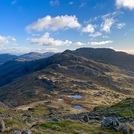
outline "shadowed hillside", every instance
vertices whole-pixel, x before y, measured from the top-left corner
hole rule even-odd
[[[1,65],[6,62],[14,59],[18,57],[19,56],[8,54],[0,54],[0,65]]]
[[[76,55],[81,56],[94,60],[101,62],[110,64],[120,67],[125,68],[123,69],[134,71],[134,55],[132,55],[122,52],[117,52],[111,49],[103,48],[96,48],[98,49],[92,48],[82,48],[78,49],[74,51],[72,51],[68,50],[63,53],[71,53]]]

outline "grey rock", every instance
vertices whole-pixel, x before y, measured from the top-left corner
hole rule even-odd
[[[120,123],[119,125],[114,127],[114,130],[118,132],[121,128],[121,127]]]
[[[123,117],[118,117],[118,120],[121,122],[125,122],[127,120]]]
[[[111,118],[107,118],[103,120],[101,124],[101,127],[104,128],[111,126],[113,124],[113,120]]]
[[[3,119],[0,118],[0,132],[3,132],[5,128],[5,121],[4,123]]]
[[[125,126],[123,128],[123,134],[129,134],[130,130],[130,129],[126,123]]]
[[[16,130],[11,132],[9,133],[11,134],[21,134],[21,131]]]
[[[25,130],[24,133],[25,134],[31,134],[33,133],[29,130]]]
[[[131,133],[134,134],[134,131]]]
[[[85,114],[83,119],[85,122],[89,122],[89,118],[87,114]]]
[[[116,131],[119,131],[121,129],[121,125],[117,119],[116,118],[112,118],[108,117],[109,118],[106,118],[102,121],[101,126],[103,128],[105,128],[110,127]]]
[[[55,116],[52,120],[52,121],[56,122],[60,122],[59,121]]]

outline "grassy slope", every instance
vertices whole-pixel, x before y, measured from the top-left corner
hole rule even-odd
[[[116,115],[114,116],[129,117],[133,117],[134,119],[134,104],[133,106],[134,102],[134,98],[128,98],[124,100],[123,100],[120,102],[116,104],[109,107],[103,106],[99,106],[95,108],[93,112],[96,114],[100,115],[109,116]]]
[[[62,116],[64,116],[63,114],[61,117],[60,113],[58,114],[54,113],[53,117],[58,117],[59,121],[60,122],[52,122],[51,118],[49,116],[50,112],[50,108],[44,104],[44,106],[38,105],[39,106],[34,105],[34,107],[29,109],[29,110],[24,111],[22,110],[16,110],[5,108],[0,108],[0,112],[4,114],[5,115],[4,119],[6,127],[6,129],[3,133],[3,134],[7,134],[13,130],[20,130],[20,128],[27,129],[31,129],[32,132],[38,134],[48,133],[51,134],[55,133],[56,134],[99,134],[103,132],[105,132],[108,134],[122,134],[122,131],[116,132],[108,128],[107,129],[103,129],[99,126],[101,126],[101,124],[97,122],[86,123],[78,121],[72,120],[63,120]],[[127,117],[134,117],[133,107],[134,99],[130,98],[127,99],[122,101],[110,107],[99,107],[95,108],[94,112],[97,113],[99,114],[97,115],[105,115],[110,116],[114,113],[119,116],[120,115]],[[132,129],[130,130],[134,130],[133,126],[131,126]],[[58,108],[58,112],[60,111]]]

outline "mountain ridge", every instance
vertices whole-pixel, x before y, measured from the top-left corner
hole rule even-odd
[[[34,61],[26,62],[20,62],[24,66],[20,72],[20,76],[16,77],[12,82],[4,85],[0,89],[0,95],[1,101],[6,101],[11,103],[16,106],[28,103],[45,99],[50,97],[51,98],[56,97],[57,99],[66,95],[63,89],[67,89],[68,93],[73,94],[77,93],[84,95],[85,91],[92,96],[90,99],[85,99],[91,101],[95,97],[99,98],[96,103],[104,103],[101,101],[106,97],[110,98],[106,100],[106,103],[114,103],[115,99],[117,102],[126,96],[126,97],[133,93],[134,84],[134,80],[133,78],[134,74],[132,71],[126,70],[117,66],[99,62],[83,56],[79,56],[71,53],[62,52],[64,53],[54,55],[48,58]],[[2,75],[0,78],[0,83],[4,79]],[[19,66],[16,70],[21,69]],[[26,67],[29,72],[26,72]],[[16,64],[20,64],[17,61]],[[5,76],[5,81],[7,79]],[[102,100],[101,96],[104,98]],[[13,77],[13,74],[10,75]],[[15,71],[14,74],[15,75]]]
[[[119,51],[121,52],[119,52],[112,49],[106,48],[80,48],[78,49],[74,50],[76,51],[72,51],[68,50],[63,53],[70,53],[81,56],[92,59],[97,61],[102,62],[109,64],[110,64],[124,68],[124,69],[134,71],[134,62],[133,58],[134,60],[134,55],[128,54],[124,52]]]
[[[134,61],[134,56],[124,53],[117,52],[111,49],[99,48],[100,49],[86,48],[81,48],[74,51],[67,50],[60,54],[56,54],[47,58],[44,59],[44,58],[32,61],[28,60],[29,61],[21,60],[15,60],[7,62],[0,67],[0,86],[3,86],[11,82],[15,79],[19,77],[23,76],[42,69],[49,65],[56,63],[57,65],[62,60],[64,60],[64,56],[63,55],[71,54],[74,55],[87,58],[88,59],[94,60],[101,63],[101,62],[106,64],[110,65],[110,64],[115,66],[120,67],[130,74],[131,75],[132,74],[133,76],[134,65],[133,67]],[[126,55],[129,57],[131,57],[131,60],[127,60],[127,64],[128,63],[127,65],[124,63],[126,60],[124,60],[123,61],[122,56],[118,56],[121,57],[121,58],[117,58],[118,55],[122,54],[120,55]],[[108,55],[111,53],[115,56],[111,56],[111,58],[112,60],[107,61],[108,56],[105,55]],[[98,51],[102,51],[99,53],[98,55]],[[105,51],[107,51],[107,53],[105,54]],[[75,60],[75,59],[76,58],[72,59]],[[101,57],[100,55],[101,52]],[[67,61],[67,56],[66,59]],[[60,56],[61,54],[61,58]]]
[[[39,53],[37,52],[29,52],[31,53],[27,53],[19,56],[11,54],[5,53],[7,54],[0,54],[0,65],[1,65],[7,62],[12,60],[25,61],[29,61],[36,60],[44,58],[47,58],[55,54],[54,52]]]

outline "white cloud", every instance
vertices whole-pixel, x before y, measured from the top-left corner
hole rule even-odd
[[[52,47],[48,48],[31,48],[24,46],[20,47],[11,47],[0,49],[0,53],[7,53],[18,54],[22,54],[32,52],[37,52],[41,53],[48,52],[59,52],[60,50],[56,48],[50,48]]]
[[[76,16],[67,16],[69,15],[61,16],[57,16],[53,18],[52,17],[48,15],[49,16],[47,16],[43,18],[38,19],[36,22],[34,22],[28,26],[27,25],[26,29],[29,33],[31,30],[39,31],[48,30],[56,31],[57,30],[63,29],[74,28],[72,29],[76,28],[80,28],[81,25],[80,25]]]
[[[16,42],[16,39],[15,38],[11,36],[6,36],[8,37],[4,36],[0,36],[0,46],[3,46],[9,43]]]
[[[107,40],[109,41],[105,41],[95,42],[90,42],[87,44],[96,45],[103,45],[113,43],[113,41],[111,40]]]
[[[101,24],[101,31],[103,31],[107,33],[111,33],[110,32],[112,26],[115,22],[114,18],[109,18],[108,16],[108,19],[105,15],[105,17],[103,17],[104,22]]]
[[[17,0],[15,0],[10,3],[13,5],[17,3]]]
[[[75,3],[72,1],[68,3],[70,4],[68,5],[73,5]]]
[[[13,36],[11,39],[12,41],[16,42],[16,40]]]
[[[50,3],[51,6],[55,6],[59,5],[59,0],[51,0]]]
[[[55,39],[50,37],[49,33],[45,33],[44,35],[38,38],[30,38],[26,40],[30,40],[32,44],[37,44],[47,46],[59,46],[66,45],[70,45],[73,43],[71,41],[67,40],[66,41],[56,40]]]
[[[116,11],[116,12],[106,14],[101,17],[103,21],[103,23],[102,21],[100,28],[101,26],[101,31],[103,31],[107,33],[110,33],[111,32],[111,28],[114,26],[116,26],[118,28],[117,24],[118,25],[117,23],[118,19],[117,17],[122,14],[124,13],[120,11]],[[123,26],[121,27],[123,27],[125,23],[119,23],[119,27]]]
[[[81,32],[93,33],[95,31],[95,27],[97,26],[90,24],[89,24],[81,30],[83,31]]]
[[[97,17],[92,18],[85,23],[87,23],[91,22],[96,21],[101,17],[99,16],[95,16]]]
[[[12,42],[10,41],[15,42],[16,42],[16,39],[15,38],[11,36],[9,36],[5,37],[9,40],[8,41]]]
[[[0,46],[2,46],[9,43],[8,39],[6,38],[8,37],[0,36]]]
[[[82,4],[78,7],[83,7],[87,4],[85,3],[80,3]]]
[[[134,0],[116,0],[116,4],[118,8],[125,7],[125,8],[134,9]]]
[[[101,36],[106,39],[110,37],[108,36],[107,36],[103,35],[105,36]]]
[[[80,42],[75,42],[74,45],[81,46],[86,45],[86,43]]]
[[[89,34],[90,37],[94,37],[94,38],[102,35],[102,33],[98,32],[93,33]]]
[[[118,24],[117,25],[118,30],[119,29],[123,28],[126,24],[124,23],[120,23]]]

